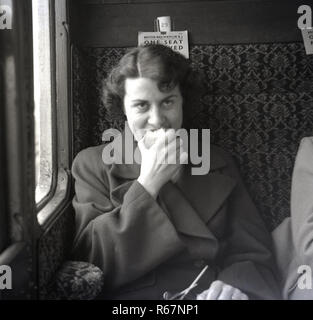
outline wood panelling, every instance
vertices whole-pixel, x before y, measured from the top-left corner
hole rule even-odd
[[[145,3],[163,3],[184,2],[194,2],[194,0],[75,0],[75,2],[78,2],[84,4],[123,4],[140,3],[144,4]],[[196,0],[199,2],[226,2],[233,1],[235,0]],[[260,0],[263,2],[273,2],[274,0]],[[256,0],[245,0],[247,2],[249,1],[252,2]],[[280,0],[275,0],[277,1],[279,1]]]
[[[134,3],[118,3],[126,1],[118,1],[114,4],[104,0],[83,0],[84,3],[72,1],[71,6],[71,33],[72,41],[75,45],[94,47],[128,47],[137,45],[137,31],[153,31],[155,18],[159,16],[170,15],[174,21],[174,30],[188,30],[190,44],[226,44],[249,43],[286,42],[302,41],[301,33],[297,26],[298,15],[297,11],[298,7],[303,4],[303,0],[295,0],[291,1],[281,0],[262,1],[258,0],[224,1],[171,1],[163,2],[131,1]],[[313,0],[305,1],[305,3],[313,6]]]

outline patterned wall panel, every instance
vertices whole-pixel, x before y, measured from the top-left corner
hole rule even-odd
[[[289,206],[291,175],[295,156],[301,138],[313,134],[313,56],[306,56],[302,43],[278,43],[272,44],[229,45],[199,45],[191,47],[190,57],[193,67],[203,74],[206,90],[201,104],[190,121],[194,127],[211,129],[211,141],[229,151],[235,158],[251,195],[270,230],[277,226],[289,213]],[[73,47],[73,100],[74,122],[74,154],[84,148],[101,143],[101,135],[104,130],[110,127],[122,128],[123,120],[107,113],[100,99],[102,81],[127,50],[126,48],[81,48]]]

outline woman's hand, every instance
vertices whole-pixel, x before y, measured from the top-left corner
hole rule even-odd
[[[221,281],[217,280],[217,281],[212,282],[210,288],[202,292],[201,294],[197,295],[197,300],[249,300],[248,296],[242,292],[238,289]]]
[[[161,188],[167,182],[176,174],[180,167],[180,164],[183,163],[187,160],[188,156],[184,151],[180,153],[180,149],[182,145],[182,140],[176,136],[175,129],[167,129],[169,130],[160,129],[160,132],[156,140],[149,149],[147,148],[144,141],[144,138],[138,141],[138,146],[141,153],[141,165],[140,174],[137,181],[156,199]]]

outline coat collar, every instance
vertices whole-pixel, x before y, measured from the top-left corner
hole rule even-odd
[[[184,234],[211,239],[215,239],[209,230],[207,224],[215,215],[230,195],[236,184],[235,180],[227,175],[223,174],[221,169],[225,168],[227,165],[223,157],[216,151],[215,147],[211,147],[211,153],[210,172],[206,175],[191,176],[191,165],[184,165],[182,174],[176,183],[168,182],[161,190],[159,196],[159,201],[163,208],[166,208],[168,214],[173,220],[177,229]],[[112,201],[115,206],[121,205],[123,201],[124,195],[135,179],[137,179],[140,173],[140,164],[112,164],[109,171],[111,178],[111,197]],[[137,146],[136,142],[134,142],[134,151]]]

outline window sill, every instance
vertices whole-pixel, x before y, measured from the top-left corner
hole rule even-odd
[[[41,228],[46,229],[47,225],[58,215],[59,209],[61,209],[66,202],[69,192],[69,186],[70,180],[69,175],[66,170],[62,169],[59,169],[57,180],[57,187],[53,196],[47,204],[39,211],[37,216],[38,222]]]

